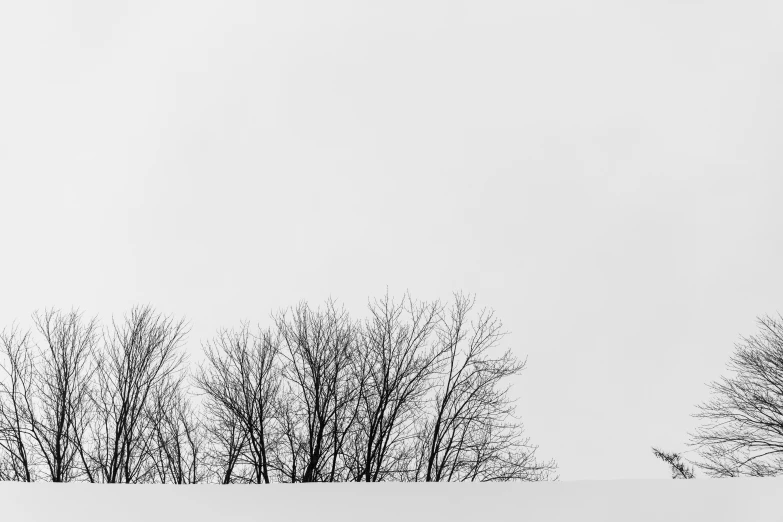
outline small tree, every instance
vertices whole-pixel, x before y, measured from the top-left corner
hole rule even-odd
[[[681,455],[674,453],[667,453],[653,447],[652,450],[654,455],[658,458],[670,465],[673,479],[693,479],[694,477],[693,467],[690,467],[683,463]]]

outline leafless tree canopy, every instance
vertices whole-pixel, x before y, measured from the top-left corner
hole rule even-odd
[[[418,433],[419,442],[414,475],[414,480],[439,481],[483,481],[538,480],[545,479],[554,467],[554,462],[541,463],[534,460],[535,449],[522,434],[522,427],[514,415],[514,406],[507,396],[508,387],[504,385],[507,378],[522,371],[525,363],[518,361],[508,350],[494,357],[492,351],[503,337],[502,324],[491,311],[483,309],[471,321],[471,314],[475,303],[474,299],[458,294],[439,322],[437,343],[445,357],[437,372],[439,378],[433,388],[433,397]]]
[[[312,309],[304,302],[288,313],[280,313],[275,321],[285,346],[282,356],[286,384],[282,412],[286,453],[277,461],[284,480],[292,482],[334,481],[339,472],[338,468],[343,442],[354,418],[356,388],[351,379],[351,363],[356,349],[354,330],[346,313],[337,309],[330,300],[325,311]]]
[[[474,310],[474,299],[457,293],[450,304],[419,302],[407,295],[397,302],[389,296],[369,301],[365,320],[355,320],[331,299],[315,309],[305,302],[271,315],[267,328],[243,323],[237,329],[222,329],[202,344],[204,359],[190,375],[183,350],[188,328],[183,320],[164,315],[147,306],[134,307],[127,315],[104,326],[76,311],[34,313],[32,331],[13,325],[0,334],[0,480],[32,480],[179,484],[364,481],[470,481],[545,480],[554,478],[555,462],[539,462],[509,399],[508,379],[524,369],[524,363],[499,347],[505,333],[492,310]]]
[[[0,460],[0,479],[31,482],[35,477],[33,445],[30,426],[30,404],[32,400],[33,372],[32,350],[29,332],[23,334],[15,324],[8,332],[4,330],[0,336],[3,353],[2,368],[4,372],[3,378],[0,382],[0,447],[3,451]]]
[[[416,303],[408,296],[396,305],[388,296],[369,304],[370,315],[358,339],[360,347],[354,366],[358,395],[356,424],[349,441],[346,458],[350,471],[350,480],[363,481],[404,480],[410,473],[409,466],[413,456],[412,452],[415,447],[418,424],[422,419],[435,374],[444,361],[445,349],[431,342],[441,308],[439,303]]]
[[[91,397],[95,420],[92,424],[92,435],[88,460],[85,471],[91,480],[110,483],[121,482],[129,483],[150,481],[155,472],[152,456],[155,449],[155,403],[175,392],[179,388],[184,355],[179,351],[186,332],[185,323],[157,313],[149,307],[135,307],[122,321],[113,321],[104,336],[104,348],[97,357],[96,377]]]
[[[195,381],[206,398],[205,407],[209,429],[214,447],[212,465],[221,483],[239,482],[270,483],[270,460],[275,442],[276,403],[280,386],[280,377],[276,362],[280,342],[271,331],[261,332],[256,336],[252,335],[246,323],[238,331],[222,330],[214,339],[204,344],[206,364],[201,366]]]
[[[5,451],[0,478],[29,481],[39,476],[55,482],[71,481],[80,476],[80,460],[84,457],[79,441],[84,438],[89,412],[88,397],[94,351],[99,330],[95,320],[85,321],[77,310],[66,313],[54,310],[33,314],[33,322],[41,344],[36,344],[31,332],[22,333],[16,326],[0,335],[4,356],[2,364],[6,379],[0,382],[0,443]]]
[[[745,338],[737,346],[728,366],[733,375],[710,385],[713,395],[711,400],[699,406],[699,411],[695,416],[704,422],[691,437],[691,446],[696,447],[704,461],[697,464],[713,477],[770,476],[783,474],[783,323],[780,318],[764,317],[759,320],[760,334]]]

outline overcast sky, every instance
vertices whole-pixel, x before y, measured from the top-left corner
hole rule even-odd
[[[359,315],[369,297],[410,291],[418,299],[448,299],[455,289],[477,294],[478,304],[493,307],[510,333],[504,344],[529,363],[517,386],[520,413],[541,457],[557,459],[562,479],[668,478],[670,470],[651,455],[650,446],[684,450],[696,405],[709,397],[705,384],[720,376],[739,336],[756,332],[755,316],[782,311],[783,67],[783,3],[772,1],[402,1],[50,1],[3,2],[0,19],[0,324],[28,324],[33,309],[73,306],[106,319],[140,302],[189,318],[192,326],[188,349],[197,353],[200,340],[243,319],[266,322],[270,311],[305,299],[318,304],[331,294]]]

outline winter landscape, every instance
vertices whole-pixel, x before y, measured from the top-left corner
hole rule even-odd
[[[0,520],[511,520],[690,521],[783,522],[783,205],[783,1],[552,0],[538,3],[513,0],[165,0],[0,1]]]

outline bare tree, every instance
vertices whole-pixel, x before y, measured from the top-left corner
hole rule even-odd
[[[720,477],[751,476],[773,476],[783,473],[783,320],[767,316],[759,319],[761,332],[757,335],[745,338],[737,346],[727,368],[735,374],[710,385],[713,395],[712,399],[698,407],[700,411],[693,416],[705,422],[691,437],[690,446],[695,447],[704,461],[696,464],[711,476]]]
[[[244,454],[247,442],[245,431],[236,416],[225,410],[217,403],[204,402],[206,438],[205,464],[208,468],[215,481],[221,484],[229,484],[235,482],[238,477],[237,470],[239,463],[240,456]],[[249,482],[243,478],[239,482]]]
[[[387,294],[368,303],[369,318],[357,323],[330,299],[323,308],[312,309],[306,302],[272,315],[273,327],[252,334],[246,322],[237,330],[222,330],[203,344],[205,359],[192,379],[199,394],[191,394],[182,346],[187,332],[185,322],[156,312],[149,306],[134,307],[125,317],[100,330],[96,319],[84,320],[80,312],[49,310],[32,316],[43,342],[35,344],[31,336],[15,327],[0,336],[0,480],[34,480],[145,483],[189,484],[210,481],[222,483],[319,482],[546,480],[557,467],[553,462],[538,463],[509,397],[507,380],[525,367],[509,351],[493,353],[504,334],[492,311],[483,310],[473,319],[474,299],[460,294],[447,310],[439,303],[415,302],[408,293],[398,303]]]
[[[278,461],[282,480],[292,482],[339,481],[347,479],[347,469],[344,458],[344,450],[347,438],[356,420],[358,409],[358,385],[351,379],[355,374],[353,367],[357,345],[357,329],[344,310],[337,310],[334,302],[329,300],[324,310],[313,310],[304,302],[291,311],[290,319],[284,311],[276,316],[275,321],[283,340],[283,374],[287,384],[284,394],[285,401],[281,414],[284,442]]]
[[[0,379],[0,452],[0,479],[7,480],[31,482],[35,477],[30,426],[30,415],[29,406],[32,402],[33,384],[33,362],[30,336],[29,332],[22,333],[15,324],[9,331],[4,330],[0,336],[0,343],[2,343],[2,357],[0,365],[5,374]]]
[[[159,386],[153,393],[154,400],[149,413],[153,418],[152,423],[155,442],[152,459],[157,478],[156,482],[180,484],[196,484],[204,481],[208,475],[204,461],[205,445],[204,427],[192,402],[183,389],[183,380],[179,380],[173,388],[166,386]]]
[[[83,322],[81,312],[75,311],[64,313],[53,309],[33,315],[34,322],[44,341],[35,358],[36,364],[33,370],[34,396],[27,404],[31,435],[35,443],[36,451],[46,466],[48,479],[54,482],[63,482],[72,480],[80,474],[85,454],[83,444],[89,418],[88,392],[92,369],[92,358],[97,340],[98,328],[96,318]]]
[[[354,480],[372,482],[393,479],[401,480],[408,460],[412,440],[415,435],[414,425],[421,412],[431,379],[445,351],[429,342],[436,326],[440,309],[439,303],[416,303],[408,294],[396,305],[387,293],[383,299],[369,304],[370,316],[361,332],[360,351],[356,356],[358,375],[355,381],[360,383],[358,427],[353,438],[352,468]]]
[[[97,358],[96,381],[91,397],[96,417],[94,422],[90,463],[94,469],[93,480],[110,483],[121,482],[132,483],[152,480],[155,470],[151,455],[155,441],[154,432],[156,416],[148,414],[155,397],[173,393],[177,385],[177,377],[183,366],[184,356],[179,350],[187,332],[184,320],[176,321],[170,317],[161,315],[148,306],[136,307],[120,322],[112,321],[112,328],[105,334],[105,348]]]
[[[683,461],[682,456],[676,453],[667,453],[653,447],[652,450],[654,455],[666,463],[671,467],[672,477],[674,479],[694,479],[694,474],[693,467],[687,466]]]
[[[529,440],[522,437],[522,425],[515,419],[513,402],[507,396],[508,386],[500,386],[508,377],[518,374],[524,367],[524,362],[518,362],[509,350],[498,357],[491,357],[490,352],[505,334],[501,331],[502,325],[492,311],[482,310],[474,323],[467,321],[476,299],[455,293],[455,301],[441,320],[438,333],[446,354],[446,361],[440,370],[442,378],[434,393],[432,413],[419,427],[419,446],[412,479],[430,481],[475,481],[546,480],[557,466],[552,462],[540,463],[535,460],[536,447],[529,445]]]
[[[251,469],[250,483],[269,483],[272,452],[276,444],[275,417],[276,401],[280,386],[280,374],[276,361],[280,346],[280,338],[270,330],[263,331],[256,338],[251,334],[246,323],[237,331],[222,330],[215,339],[204,344],[206,366],[202,366],[196,379],[197,385],[205,394],[210,420],[225,431],[213,434],[221,447],[220,456],[221,481],[228,484],[236,475],[236,467],[246,461]]]

